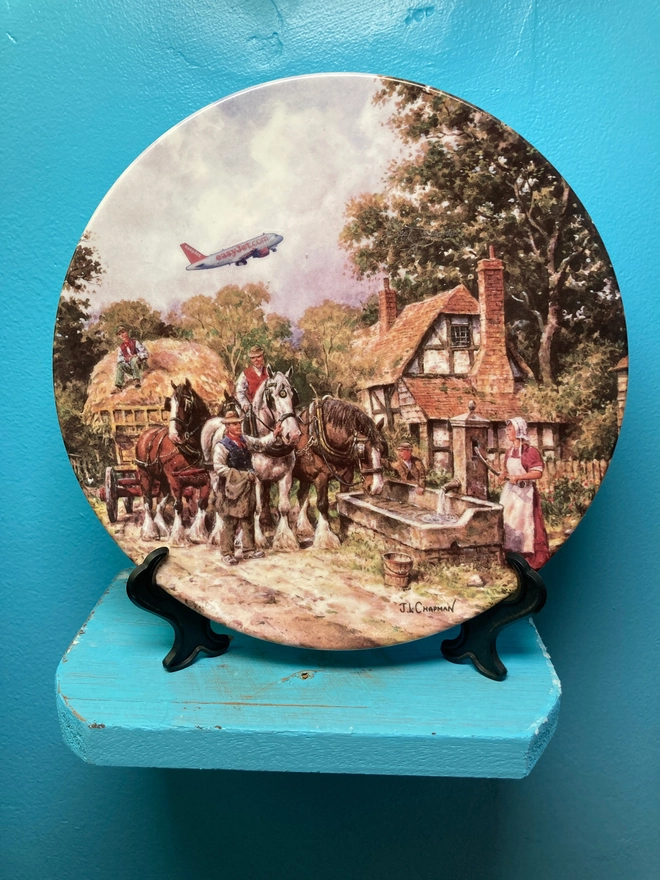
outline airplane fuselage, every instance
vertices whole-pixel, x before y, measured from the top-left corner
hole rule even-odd
[[[249,258],[262,258],[268,256],[270,252],[275,250],[277,245],[283,241],[283,236],[275,233],[262,233],[262,234],[244,242],[232,246],[192,262],[186,267],[186,271],[210,269],[232,264],[245,265]],[[190,260],[190,254],[186,254]]]

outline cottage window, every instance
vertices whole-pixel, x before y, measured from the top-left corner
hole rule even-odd
[[[459,349],[470,348],[472,344],[470,329],[469,319],[467,318],[452,318],[450,327],[451,339],[451,346],[455,349]]]

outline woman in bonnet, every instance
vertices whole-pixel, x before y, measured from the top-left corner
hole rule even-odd
[[[529,444],[526,421],[520,417],[513,417],[506,422],[506,436],[511,445],[505,454],[504,465],[504,484],[501,495],[500,502],[504,510],[505,550],[521,554],[533,569],[538,570],[550,557],[547,534],[542,513],[540,496],[535,482],[543,475],[544,465],[539,450]]]

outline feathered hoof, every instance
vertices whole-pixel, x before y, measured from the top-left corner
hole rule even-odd
[[[156,541],[159,539],[160,535],[157,525],[147,509],[145,509],[145,515],[140,534],[141,541]]]
[[[208,542],[210,545],[217,546],[221,546],[221,537],[223,529],[223,522],[221,517],[216,514],[215,522],[209,537]]]
[[[341,545],[339,538],[332,532],[327,521],[321,515],[314,537],[313,546],[315,549],[330,550],[337,550]]]
[[[179,516],[177,514],[170,535],[170,546],[186,546],[191,543],[187,533]]]
[[[314,527],[309,520],[306,514],[300,514],[296,522],[296,533],[299,538],[306,540],[313,539],[315,535]]]
[[[193,523],[188,533],[188,537],[191,542],[197,544],[207,543],[209,539],[209,533],[205,524],[205,511],[200,509],[197,514]]]
[[[273,550],[280,552],[294,552],[299,550],[299,544],[297,539],[290,527],[285,513],[281,517],[277,527],[273,541]]]
[[[193,532],[192,528],[188,535],[189,542],[195,544],[204,544],[208,543],[209,539],[209,535],[208,531],[205,527],[204,529],[200,529]]]
[[[263,533],[260,522],[258,516],[255,516],[254,526],[254,530],[255,544],[258,549],[264,550],[270,547],[267,537]]]
[[[313,546],[315,549],[330,550],[337,550],[341,545],[340,541],[336,535],[329,530],[319,535],[315,535]]]
[[[158,532],[158,537],[169,537],[170,531],[162,515],[159,511],[153,521]]]
[[[170,535],[169,542],[170,546],[176,547],[180,547],[191,546],[191,541],[189,540],[185,530],[175,532],[174,529]]]

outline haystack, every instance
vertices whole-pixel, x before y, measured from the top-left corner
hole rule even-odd
[[[111,410],[153,406],[162,407],[164,398],[172,394],[172,382],[178,384],[189,379],[193,388],[204,400],[213,412],[217,412],[224,390],[233,391],[234,379],[229,374],[218,355],[206,346],[186,340],[158,339],[144,342],[149,354],[148,367],[143,376],[141,388],[136,388],[133,383],[128,383],[119,393],[113,394],[117,357],[116,350],[111,351],[94,367],[88,389],[88,394],[83,413],[83,419],[89,424],[98,424],[100,414]]]

